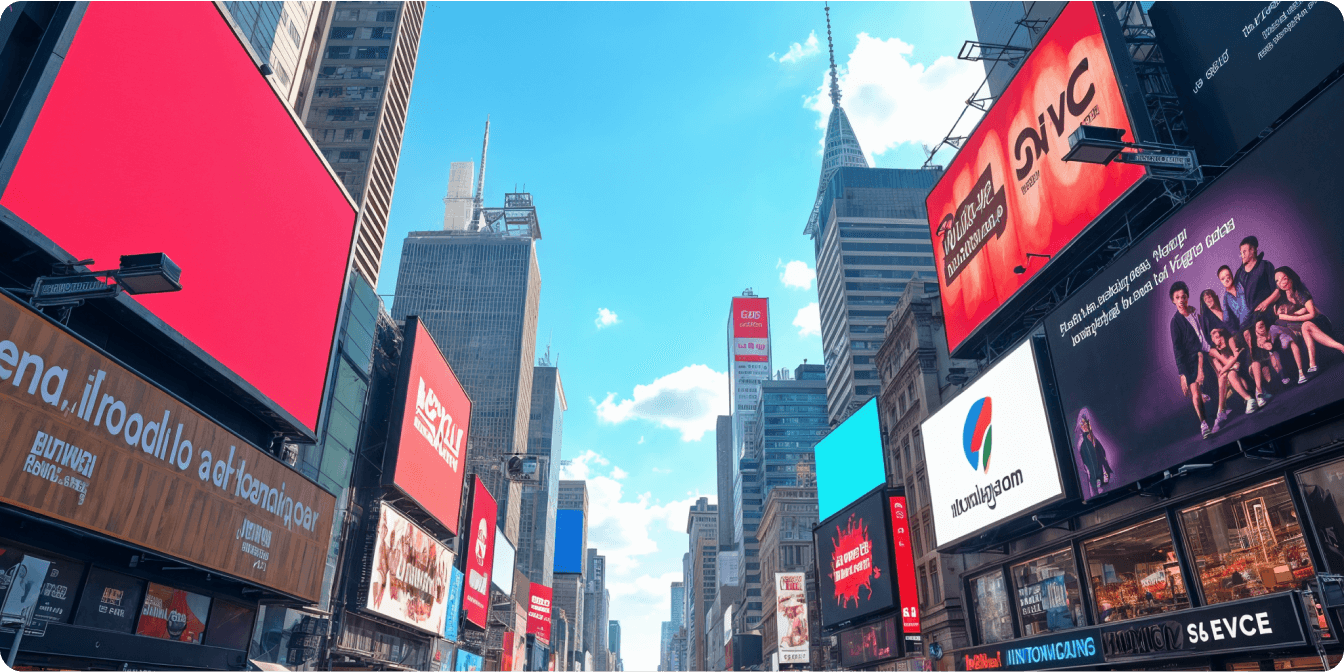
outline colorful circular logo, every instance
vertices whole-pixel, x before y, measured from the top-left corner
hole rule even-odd
[[[992,412],[992,399],[987,396],[973,403],[968,413],[963,430],[963,446],[966,457],[973,469],[982,469],[987,473],[989,464],[992,440],[992,430],[991,426]]]

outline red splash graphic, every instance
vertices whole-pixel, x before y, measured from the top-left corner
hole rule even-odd
[[[846,608],[852,600],[856,607],[860,600],[860,588],[867,588],[867,599],[872,597],[872,580],[880,577],[880,570],[874,569],[872,555],[872,544],[868,532],[868,526],[861,520],[857,520],[852,513],[843,530],[837,529],[836,536],[833,540],[833,552],[831,576],[835,586],[835,598],[841,608]]]

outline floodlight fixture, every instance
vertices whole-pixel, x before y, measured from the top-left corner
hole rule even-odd
[[[1202,181],[1202,172],[1194,150],[1188,147],[1155,143],[1134,143],[1122,141],[1125,130],[1098,126],[1081,125],[1069,137],[1069,150],[1061,160],[1068,162],[1079,162],[1106,165],[1113,161],[1149,167],[1155,177],[1174,179],[1192,179],[1198,182]]]

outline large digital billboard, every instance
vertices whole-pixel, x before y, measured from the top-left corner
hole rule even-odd
[[[760,397],[762,383],[770,378],[771,364],[768,299],[761,297],[733,297],[731,301],[729,340],[731,370],[730,375],[730,395],[735,448],[741,450],[746,432],[744,422],[755,413]]]
[[[1032,344],[1028,340],[1003,358],[922,424],[936,545],[940,547],[961,540],[1008,519],[1064,497],[1064,493]]]
[[[1344,230],[1338,213],[1344,212],[1344,172],[1338,160],[1344,149],[1337,116],[1344,107],[1344,86],[1336,84],[1287,122],[1185,206],[1046,318],[1050,350],[1083,497],[1092,499],[1344,397],[1344,350],[1327,316],[1344,314]]]
[[[551,636],[552,588],[536,583],[531,583],[529,589],[529,598],[526,633],[535,635],[544,645],[549,645]]]
[[[892,572],[890,530],[886,514],[887,504],[883,488],[878,488],[817,525],[813,532],[818,568],[818,599],[821,611],[821,624],[824,630],[831,632],[893,610],[896,604],[896,580]]]
[[[454,554],[444,545],[385,503],[381,503],[377,535],[373,549],[373,569],[365,601],[364,608],[391,619],[437,634],[443,633],[454,560]]]
[[[827,518],[879,485],[885,483],[886,473],[882,454],[881,433],[876,398],[873,398],[833,430],[814,447],[820,520]]]
[[[94,258],[96,268],[115,267],[121,254],[164,252],[182,268],[182,291],[137,296],[132,299],[310,430],[315,430],[354,233],[355,210],[283,101],[275,93],[212,3],[96,3],[88,7],[2,195],[0,203],[75,259]],[[155,34],[155,52],[172,56],[156,59],[152,77],[109,77],[109,72],[132,73],[145,69],[145,46],[126,37]]]
[[[1191,140],[1203,165],[1219,165],[1239,151],[1344,63],[1344,19],[1339,8],[1327,2],[1266,2],[1239,4],[1220,2],[1162,2],[1154,3],[1149,12],[1167,70],[1179,99]]]
[[[556,514],[555,543],[553,569],[555,573],[581,574],[583,570],[586,539],[585,530],[584,511],[575,509],[558,509]]]
[[[465,544],[461,551],[464,558],[463,567],[466,578],[463,593],[463,609],[467,620],[481,628],[485,628],[491,604],[490,591],[492,570],[494,563],[494,550],[498,504],[479,476],[472,476],[470,526],[463,535]]]
[[[513,544],[509,542],[502,529],[496,528],[491,578],[494,585],[505,594],[512,594],[516,554]]]
[[[952,351],[1016,294],[1045,264],[1146,175],[1143,167],[1118,163],[1103,165],[1061,161],[1068,150],[1068,136],[1082,124],[1123,129],[1129,142],[1136,139],[1093,3],[1069,2],[1021,65],[1015,76],[966,141],[926,200],[949,347]]]
[[[908,639],[918,639],[921,632],[920,613],[916,588],[916,573],[910,537],[910,528],[909,515],[906,498],[902,495],[892,495],[888,497],[892,532],[893,555],[898,584],[898,592],[901,609],[902,629]]]
[[[407,318],[398,386],[385,454],[383,474],[384,484],[397,487],[454,534],[458,532],[465,467],[464,461],[472,403],[429,332],[414,315]]]

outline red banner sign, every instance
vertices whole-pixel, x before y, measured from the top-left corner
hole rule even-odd
[[[527,625],[527,634],[533,634],[545,644],[549,644],[551,633],[551,604],[553,589],[533,582],[530,586]]]
[[[891,512],[892,538],[895,555],[895,571],[897,579],[902,618],[903,632],[907,634],[917,634],[921,633],[920,622],[920,615],[916,590],[915,568],[909,532],[906,499],[902,496],[891,496],[889,500]]]
[[[473,475],[472,494],[471,527],[466,531],[465,547],[461,549],[465,559],[466,577],[463,592],[463,607],[468,621],[485,629],[490,608],[490,589],[494,550],[497,510],[497,503],[479,477]]]
[[[735,361],[769,361],[768,342],[769,338],[768,315],[768,299],[755,297],[733,297],[732,302],[732,329]]]

